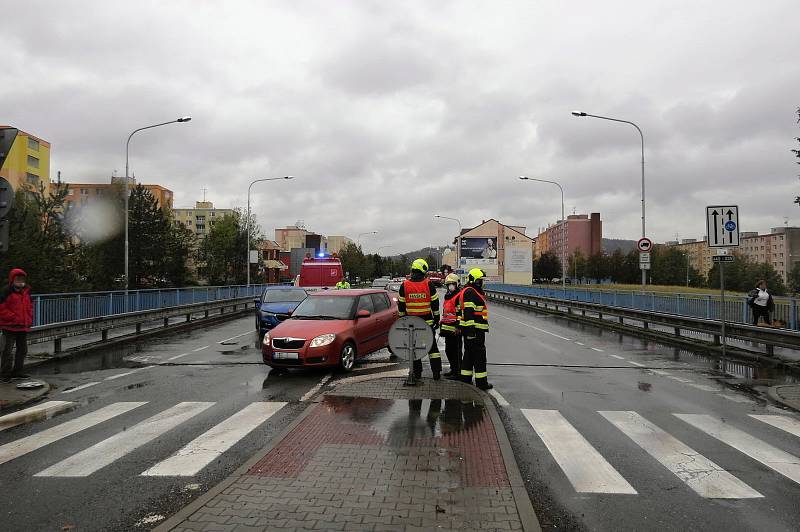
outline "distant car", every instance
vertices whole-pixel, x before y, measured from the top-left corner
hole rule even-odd
[[[372,288],[385,288],[390,283],[390,279],[387,277],[383,277],[373,280],[372,284]]]
[[[256,328],[261,336],[275,327],[281,322],[285,320],[289,315],[307,296],[306,290],[300,288],[285,286],[270,286],[265,288],[257,302],[256,315]]]
[[[400,288],[402,284],[402,281],[391,281],[386,285],[385,290],[386,290],[390,292],[399,292]]]
[[[343,372],[352,370],[357,359],[388,346],[389,330],[398,317],[398,309],[385,290],[367,289],[344,289],[346,290],[313,292],[297,307],[290,318],[265,334],[262,343],[262,357],[265,364],[274,368],[337,366]]]

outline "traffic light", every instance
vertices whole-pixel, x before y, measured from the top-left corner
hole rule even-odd
[[[0,168],[1,170],[6,158],[11,149],[17,134],[18,130],[14,128],[0,128]]]

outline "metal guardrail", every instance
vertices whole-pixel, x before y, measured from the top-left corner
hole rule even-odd
[[[33,326],[39,326],[137,312],[244,297],[254,298],[260,295],[266,285],[234,285],[230,286],[220,286],[141,290],[73,293],[58,293],[33,295],[34,319]]]
[[[185,317],[186,322],[191,321],[192,317],[198,314],[203,314],[205,318],[209,318],[210,314],[217,311],[222,315],[228,310],[234,312],[245,309],[254,304],[254,299],[250,297],[239,297],[221,300],[126,313],[107,316],[96,317],[33,327],[28,336],[28,342],[32,344],[53,341],[55,345],[53,350],[57,353],[62,351],[62,339],[82,335],[100,333],[102,341],[108,340],[109,331],[116,328],[136,326],[136,333],[141,333],[143,324],[163,319],[165,327],[169,326],[169,319],[177,317]]]
[[[651,325],[655,325],[672,328],[676,337],[680,337],[682,331],[690,331],[702,333],[712,336],[714,345],[720,344],[721,321],[717,320],[681,315],[605,305],[601,304],[522,294],[487,288],[486,295],[492,300],[529,308],[559,311],[563,309],[567,314],[577,311],[586,317],[587,313],[595,314],[601,319],[609,316],[618,318],[620,324],[634,326],[624,320],[634,321],[642,324],[641,329],[648,329]],[[800,351],[800,332],[786,329],[776,329],[731,322],[726,328],[726,337],[763,344],[768,355],[772,355],[775,347],[783,347]]]
[[[721,320],[723,309],[719,296],[707,294],[693,294],[629,291],[577,288],[573,287],[564,289],[555,287],[499,284],[487,284],[486,289],[532,296],[580,302],[594,303],[611,307],[616,307],[663,313],[710,320]],[[752,323],[752,313],[747,303],[747,297],[739,296],[727,296],[724,308],[725,322],[747,324]],[[798,319],[798,301],[793,298],[774,298],[775,306],[772,317],[783,322],[788,329],[800,330]]]

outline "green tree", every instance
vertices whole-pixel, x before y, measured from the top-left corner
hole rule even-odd
[[[16,191],[14,205],[8,216],[9,226],[9,249],[0,259],[0,270],[6,274],[11,268],[18,267],[23,269],[28,273],[31,285],[37,293],[84,290],[89,284],[77,274],[80,270],[76,243],[70,238],[65,227],[64,214],[67,192],[67,186],[57,186],[52,194],[48,194],[42,184],[37,190],[32,187],[21,188]]]
[[[363,282],[372,277],[375,267],[373,260],[365,256],[360,245],[350,242],[340,251],[339,256],[342,263],[343,269],[349,276],[349,280],[354,281],[356,277],[360,278]]]
[[[599,281],[606,279],[609,274],[609,257],[601,253],[592,254],[587,260],[586,269],[586,275],[591,279]]]
[[[610,257],[607,257],[607,274],[613,282],[618,283],[624,282],[625,272],[625,256],[619,248],[616,248]]]
[[[546,279],[549,281],[555,278],[560,278],[561,274],[561,262],[557,256],[549,251],[540,255],[536,260],[534,265],[534,269],[537,273],[538,278]]]
[[[794,294],[800,293],[800,262],[798,262],[793,265],[792,269],[789,274],[789,287]]]
[[[737,256],[735,262],[725,263],[725,286],[727,290],[747,292],[753,289],[758,281],[763,279],[767,282],[770,292],[776,295],[783,295],[787,292],[784,282],[773,266],[767,263],[754,263],[743,257]],[[709,272],[708,281],[709,287],[719,289],[720,285],[719,263],[715,263]]]
[[[579,280],[585,278],[587,274],[587,261],[580,250],[576,250],[568,259],[568,263],[567,278],[572,277]]]
[[[687,277],[687,267],[690,280],[694,279],[699,284],[700,275],[695,269],[690,266],[688,255],[684,252],[674,247],[662,246],[656,246],[651,253],[652,260],[651,280],[652,284],[669,285],[685,285]]]

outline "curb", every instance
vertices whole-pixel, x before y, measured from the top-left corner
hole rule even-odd
[[[541,532],[541,527],[533,507],[517,463],[504,425],[498,413],[493,399],[488,393],[484,392],[486,399],[484,403],[488,411],[495,429],[495,433],[500,447],[517,509],[525,532]]]
[[[305,409],[264,447],[249,459],[230,475],[155,528],[150,532],[169,532],[182,523],[189,517],[243,476],[257,463],[277,445],[319,405],[313,403]]]
[[[780,389],[788,387],[795,387],[799,385],[779,385],[768,388],[767,392],[769,397],[774,401],[792,409],[800,412],[800,405],[797,401],[787,400],[782,397],[779,393]]]
[[[37,394],[33,396],[25,398],[19,401],[0,405],[0,412],[2,412],[26,405],[41,399],[51,391],[51,387],[49,383],[39,378],[34,378],[44,384],[43,388],[36,389]]]

